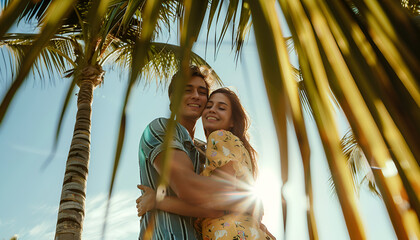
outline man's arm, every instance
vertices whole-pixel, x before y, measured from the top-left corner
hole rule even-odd
[[[237,191],[236,186],[225,179],[215,179],[199,175],[194,172],[192,163],[187,154],[183,151],[175,149],[172,149],[170,159],[171,159],[169,185],[179,198],[189,203],[208,208],[219,210],[230,210],[234,204],[244,201],[248,194],[245,192],[241,192]],[[162,152],[156,156],[153,164],[156,170],[161,173]]]
[[[143,190],[142,194],[136,201],[137,205],[136,205],[139,217],[145,214],[145,213],[154,209],[157,209],[176,214],[185,216],[198,217],[213,218],[217,218],[223,216],[224,211],[220,211],[199,207],[195,205],[189,204],[182,200],[176,197],[172,196],[168,196],[164,197],[161,201],[156,201],[156,192],[152,189],[146,186],[138,185],[139,189]]]

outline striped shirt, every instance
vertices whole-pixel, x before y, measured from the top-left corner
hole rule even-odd
[[[148,186],[156,190],[159,179],[159,175],[153,166],[153,162],[158,154],[164,150],[163,145],[168,119],[163,118],[159,118],[152,121],[146,128],[143,133],[140,141],[139,152],[140,181],[142,185]],[[193,226],[194,218],[190,217],[186,217],[158,210],[155,210],[155,225],[153,233],[153,239],[165,240],[170,239],[183,240],[198,239]],[[199,153],[194,146],[191,138],[188,132],[181,124],[177,123],[174,138],[169,144],[169,147],[183,151],[188,155],[192,162],[196,173],[200,172],[200,166]],[[140,219],[140,232],[139,239],[142,239],[146,229],[151,220],[152,212],[148,212]],[[165,193],[169,196],[177,196],[168,186]]]

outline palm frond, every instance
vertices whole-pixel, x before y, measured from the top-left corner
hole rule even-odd
[[[53,39],[41,50],[40,54],[34,63],[32,70],[32,74],[42,80],[49,79],[50,81],[55,79],[59,75],[68,69],[75,66],[74,59],[75,59],[72,42],[70,39],[59,37]],[[8,51],[10,55],[10,58],[14,59],[14,63],[11,65],[7,63],[5,68],[9,67],[11,69],[12,75],[15,75],[23,61],[26,53],[32,48],[35,41],[39,35],[35,34],[7,34],[0,42],[0,47],[5,47]],[[47,72],[47,75],[43,74]]]
[[[141,72],[141,77],[145,82],[146,84],[154,80],[159,87],[167,84],[175,72],[179,70],[181,59],[181,49],[179,46],[163,43],[152,42],[148,51],[146,58],[146,63]],[[104,59],[104,63],[109,62],[115,63],[122,67],[126,68],[130,66],[132,62],[130,48],[127,44],[123,46],[115,49],[107,55],[106,59]],[[190,64],[201,66],[205,66],[211,69],[211,66],[202,58],[198,55],[192,52],[191,55]],[[214,79],[218,85],[221,85],[221,81],[218,75],[213,71],[211,71],[212,79]]]
[[[182,49],[178,46],[162,43],[152,43],[146,61],[148,62],[142,70],[142,78],[147,79],[160,79],[158,84],[163,85],[168,83],[172,75],[180,68],[181,58],[182,55],[181,52]],[[207,68],[211,68],[209,64],[197,54],[191,52],[190,64],[201,66],[206,66]],[[221,86],[221,81],[217,74],[213,71],[211,71],[212,78]]]
[[[25,54],[25,59],[19,67],[20,67],[16,77],[3,99],[0,105],[0,125],[4,118],[9,106],[17,91],[25,80],[27,75],[30,71],[33,64],[42,50],[48,42],[54,35],[56,31],[61,24],[64,17],[68,15],[70,7],[72,6],[75,0],[67,0],[63,1],[53,0],[53,1],[47,11],[45,19],[45,24],[42,28],[39,36],[34,43],[32,49]]]
[[[53,144],[52,149],[48,157],[45,161],[41,168],[41,169],[45,169],[55,156],[58,145],[58,142],[61,130],[65,112],[68,110],[68,104],[69,102],[76,84],[75,78],[74,77],[72,81],[69,85],[66,96],[62,103],[61,112],[58,119],[58,123],[55,132],[55,136]]]
[[[235,51],[235,59],[238,60],[243,46],[244,41],[246,40],[249,35],[252,23],[251,14],[249,7],[248,1],[241,0],[237,0],[231,1],[226,2],[222,0],[215,1],[211,1],[207,24],[206,49],[207,53],[207,46],[212,26],[215,25],[214,34],[214,57],[216,58],[218,51],[221,45],[225,38],[227,32],[230,27],[232,28],[232,36],[231,34],[232,47]],[[219,20],[223,21],[220,31],[218,30]],[[224,14],[224,18],[220,17]],[[239,21],[237,20],[239,17]]]
[[[121,23],[122,31],[125,32],[131,24],[130,25],[131,20],[135,18],[137,16],[137,12],[144,6],[145,2],[144,0],[135,0],[133,1],[129,1],[128,3]]]
[[[231,47],[235,49],[235,57],[236,61],[237,61],[240,55],[239,55],[244,42],[249,35],[249,32],[251,28],[251,12],[249,6],[249,4],[245,1],[243,1],[242,4],[241,8],[240,19],[238,25],[236,34],[236,38],[232,41],[235,43]]]
[[[107,216],[109,209],[109,204],[113,189],[113,185],[115,180],[116,173],[118,169],[119,163],[124,141],[125,136],[126,116],[126,109],[129,97],[133,86],[141,70],[145,64],[144,60],[147,54],[156,24],[157,24],[161,1],[147,1],[144,9],[143,20],[149,24],[142,26],[140,34],[140,38],[136,39],[136,44],[133,52],[131,68],[128,86],[125,95],[121,113],[120,127],[119,129],[118,140],[115,154],[114,163],[110,184],[108,198],[108,202],[107,206],[106,215]],[[106,224],[106,216],[105,219],[104,228]]]
[[[415,139],[419,139],[420,133],[414,122],[419,122],[419,98],[420,90],[418,82],[420,63],[417,43],[420,37],[418,28],[414,26],[412,19],[393,1],[334,1],[330,0],[302,1],[288,1],[282,0],[280,4],[291,31],[298,54],[305,86],[309,94],[309,98],[335,183],[340,180],[343,185],[336,188],[340,191],[347,188],[344,192],[338,194],[351,238],[359,238],[364,236],[362,225],[351,216],[358,216],[356,207],[349,211],[345,201],[351,193],[349,184],[339,179],[344,174],[345,162],[339,154],[339,141],[337,128],[332,118],[331,100],[337,100],[348,119],[351,127],[364,153],[368,156],[372,167],[376,166],[383,171],[373,171],[376,183],[382,195],[398,238],[406,239],[410,235],[419,236],[419,228],[418,216],[420,216],[418,184],[420,151]],[[396,199],[409,199],[411,209],[402,212]],[[392,165],[398,168],[398,175],[389,176],[382,173]],[[352,177],[345,177],[350,183]],[[417,219],[410,217],[417,215]]]
[[[53,0],[41,0],[39,1],[29,1],[24,10],[21,14],[18,19],[18,22],[22,20],[24,20],[27,22],[34,21],[34,20],[39,22],[42,21],[42,20],[45,15],[47,7],[49,6],[52,1]]]
[[[121,13],[119,21],[120,25],[118,30],[123,34],[134,26],[137,26],[138,31],[136,37],[140,33],[140,29],[142,24],[144,24],[142,16],[144,9],[146,1],[144,0],[129,1],[128,4],[126,0],[115,0],[117,1],[112,1],[111,5],[114,10],[116,6],[119,6]],[[166,0],[161,2],[161,7],[158,14],[158,19],[155,28],[155,32],[154,36],[161,33],[165,30],[169,33],[171,32],[171,26],[175,21],[182,16],[178,14],[178,10],[182,2],[170,0]],[[152,41],[154,38],[152,36]]]
[[[219,37],[216,44],[216,47],[219,48],[227,32],[229,26],[231,23],[234,27],[235,26],[236,20],[238,13],[237,14],[239,4],[239,0],[231,0],[233,1],[229,1],[228,6],[226,12],[226,14]],[[234,42],[234,32],[232,32],[232,42]],[[248,15],[249,13],[249,8],[248,10]]]
[[[297,85],[299,92],[299,97],[302,107],[305,111],[307,113],[306,116],[307,116],[311,119],[313,119],[313,114],[314,114],[309,101],[307,90],[303,81],[303,79],[302,74],[300,69],[293,68],[293,75],[297,81]]]
[[[305,174],[305,191],[308,201],[307,219],[309,236],[312,240],[318,238],[313,206],[313,199],[311,179],[310,160],[310,150],[299,98],[296,78],[294,78],[292,65],[290,63],[286,40],[283,36],[280,24],[279,24],[274,1],[249,1],[253,20],[256,41],[267,93],[277,134],[280,153],[281,176],[283,187],[287,185],[289,172],[288,165],[289,161],[288,148],[288,144],[287,123],[289,119],[293,121],[294,128],[298,141]],[[288,218],[287,213],[287,203],[282,192],[283,225],[285,232]]]
[[[73,50],[73,45],[71,40],[63,37],[58,37],[53,39],[41,50],[40,54],[34,63],[32,70],[32,74],[42,80],[48,79],[53,80],[59,75],[70,68],[75,66],[74,60],[75,58]],[[10,65],[8,64],[12,72],[12,76],[15,75],[23,61],[26,53],[32,48],[34,43],[38,36],[37,34],[7,34],[0,42],[0,46],[5,48],[9,51],[10,57],[14,59],[14,64]],[[47,72],[47,75],[43,74]]]
[[[171,98],[172,110],[170,118],[168,122],[166,134],[162,147],[167,150],[163,153],[162,160],[163,158],[161,174],[159,179],[158,188],[165,187],[169,185],[169,178],[171,149],[169,148],[169,144],[174,135],[176,123],[175,118],[176,113],[179,111],[182,97],[186,83],[192,49],[194,43],[198,37],[204,18],[206,12],[204,6],[208,4],[208,0],[203,0],[199,1],[195,0],[186,0],[184,3],[184,13],[182,21],[180,23],[180,48],[181,50],[180,59],[182,59],[180,66],[181,71],[179,75],[177,75],[177,80],[175,81],[174,92]]]
[[[348,130],[342,138],[341,143],[342,151],[348,166],[352,174],[353,185],[355,191],[358,195],[361,187],[364,186],[368,188],[370,192],[379,197],[381,196],[376,186],[376,183],[372,172],[371,167],[365,155],[357,142],[353,133],[351,130]],[[334,181],[330,177],[330,184],[331,190],[334,194],[336,193]]]
[[[7,1],[2,1],[3,4],[0,16],[0,36],[3,36],[16,21],[18,18],[18,23],[22,18],[26,18],[27,21],[31,20],[34,16],[38,17],[44,12],[46,7],[50,1],[48,0],[42,0],[35,4],[33,1],[27,0],[17,0],[11,1],[5,0]]]
[[[221,8],[218,6],[223,4],[223,0],[212,0],[210,5],[210,9],[208,14],[207,27],[206,41],[205,48],[205,55],[207,55],[207,49],[209,36],[211,27],[212,27],[213,21],[214,20],[217,9],[219,9],[215,23],[216,22],[217,24],[219,17]],[[215,41],[214,41],[215,43],[217,42]],[[214,49],[216,50],[216,48]],[[216,51],[214,52],[216,53]]]

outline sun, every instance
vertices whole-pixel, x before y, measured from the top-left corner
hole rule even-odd
[[[281,185],[279,177],[274,172],[264,170],[264,174],[260,174],[252,190],[253,193],[256,197],[261,199],[263,204],[264,209],[264,213],[262,221],[266,226],[271,233],[275,236],[280,236],[282,223],[281,216],[281,200],[280,191]]]

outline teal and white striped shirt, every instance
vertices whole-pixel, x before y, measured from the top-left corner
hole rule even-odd
[[[162,145],[164,140],[168,119],[164,118],[159,118],[152,121],[146,128],[143,133],[140,141],[139,152],[140,181],[142,185],[148,186],[156,190],[159,179],[159,175],[153,166],[153,162],[158,154],[164,150]],[[183,240],[199,239],[193,227],[194,218],[182,216],[158,210],[156,210],[156,224],[154,230],[153,239],[166,240],[172,239]],[[194,171],[198,174],[200,173],[200,166],[199,153],[194,146],[191,138],[188,132],[183,126],[178,123],[176,127],[174,138],[170,143],[169,147],[183,151],[190,157],[194,167]],[[148,212],[140,219],[140,232],[139,239],[142,239],[144,233],[150,221],[152,213]],[[177,196],[168,186],[166,192],[168,196]]]

